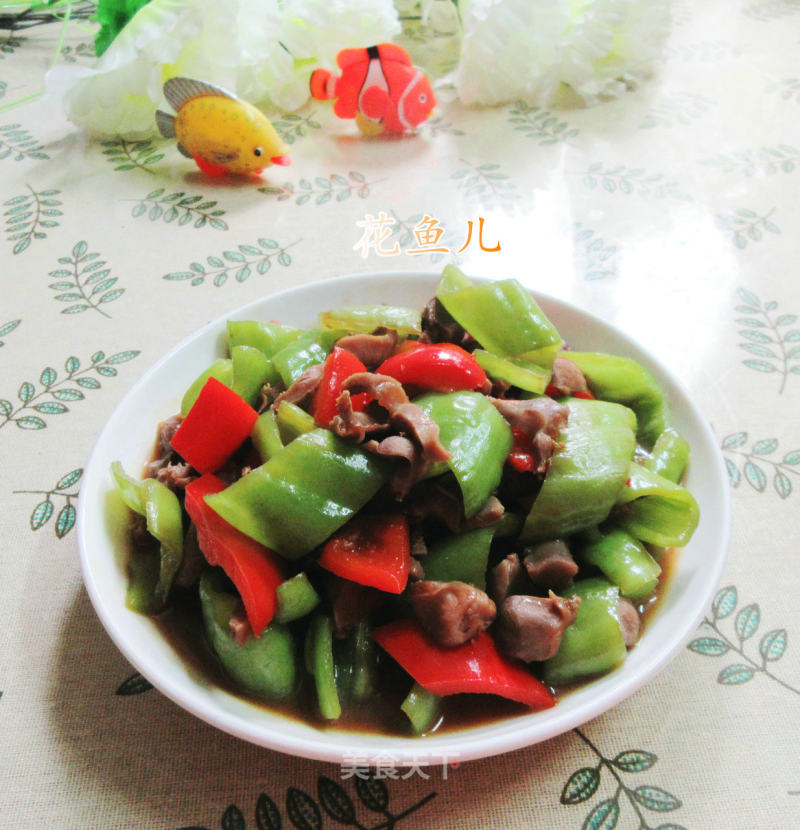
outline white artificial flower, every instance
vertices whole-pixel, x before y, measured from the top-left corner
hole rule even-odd
[[[154,110],[164,105],[163,84],[170,76],[183,75],[222,86],[249,101],[285,111],[299,108],[309,97],[309,76],[316,64],[333,64],[338,51],[349,46],[363,46],[391,40],[400,28],[392,0],[228,0],[152,0],[138,11],[93,67],[56,67],[47,76],[48,91],[61,100],[69,120],[96,135],[140,139],[155,133]]]
[[[460,0],[459,5],[463,28],[459,63],[449,80],[453,83],[460,99],[467,104],[501,104],[519,99],[542,106],[551,104],[567,91],[587,105],[615,95],[650,74],[666,34],[669,17],[668,4],[652,0]]]

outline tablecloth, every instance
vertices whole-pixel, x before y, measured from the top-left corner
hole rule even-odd
[[[549,109],[518,102],[487,109],[445,100],[415,136],[393,141],[365,139],[321,101],[275,119],[291,149],[292,166],[268,170],[260,186],[206,178],[166,140],[95,142],[69,123],[46,96],[0,111],[0,458],[0,619],[0,826],[11,828],[310,828],[339,826],[445,828],[797,828],[800,824],[800,577],[797,565],[800,455],[800,284],[797,261],[800,166],[800,5],[794,0],[683,0],[671,4],[670,32],[652,78],[614,99],[589,108]],[[82,472],[99,431],[126,390],[166,351],[206,322],[270,292],[347,273],[439,270],[449,260],[474,275],[519,278],[525,285],[574,303],[620,327],[660,359],[690,391],[713,426],[728,472],[733,504],[732,538],[724,578],[696,634],[669,667],[630,698],[591,722],[539,745],[459,766],[388,770],[379,778],[258,748],[204,724],[165,698],[128,664],[103,630],[82,585],[75,522]],[[0,107],[39,92],[62,32],[60,23],[0,33]],[[92,62],[91,24],[70,23],[60,62]],[[435,51],[437,34],[409,19],[405,42]]]

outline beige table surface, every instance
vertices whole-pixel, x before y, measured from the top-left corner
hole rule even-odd
[[[699,0],[673,3],[671,33],[653,79],[621,98],[592,108],[548,111],[518,104],[483,110],[446,102],[416,136],[399,141],[365,141],[320,102],[278,121],[291,140],[292,167],[268,170],[261,187],[207,180],[167,142],[101,144],[89,140],[43,98],[0,112],[0,613],[0,828],[267,828],[270,798],[287,828],[338,827],[324,796],[332,780],[356,806],[351,827],[789,829],[800,827],[800,522],[800,270],[797,241],[800,230],[800,4],[793,0]],[[416,225],[427,213],[446,230],[441,242],[453,252],[464,245],[470,221],[474,239],[456,259],[469,274],[519,278],[525,285],[572,302],[616,324],[657,355],[694,395],[711,423],[728,467],[733,501],[732,542],[718,600],[690,644],[657,678],[610,712],[544,744],[450,769],[382,779],[396,823],[373,810],[338,766],[280,755],[237,740],[188,715],[137,676],[106,635],[82,586],[74,518],[82,472],[96,437],[120,397],[162,354],[199,326],[249,301],[291,286],[350,272],[439,271],[447,255],[410,255]],[[40,90],[61,29],[51,24],[14,35],[0,32],[0,106]],[[103,288],[85,299],[65,297],[79,256],[103,263]],[[384,250],[400,247],[395,256],[358,248],[361,221],[384,212],[392,222]],[[599,786],[585,801],[565,797],[567,781],[585,767],[598,770]],[[76,24],[69,31],[65,59],[89,64],[91,34]],[[611,760],[636,749],[647,759],[643,772],[622,771]],[[223,257],[241,246],[263,246],[244,255],[248,269]],[[166,213],[174,193],[188,219]],[[206,264],[204,276],[185,280],[193,262]]]

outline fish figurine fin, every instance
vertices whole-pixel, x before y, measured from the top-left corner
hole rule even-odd
[[[199,156],[193,156],[194,160],[201,171],[207,175],[214,178],[219,177],[227,173],[228,171],[226,167],[211,162]]]
[[[382,61],[386,62],[391,61],[397,62],[407,66],[412,66],[412,62],[408,53],[401,47],[392,43],[382,43],[376,47]]]
[[[188,101],[196,97],[205,96],[223,97],[233,100],[239,100],[236,95],[222,88],[209,83],[183,77],[174,77],[167,80],[164,85],[164,95],[172,107],[177,111]]]
[[[194,159],[195,158],[179,141],[177,144],[177,148],[181,154],[188,158]]]
[[[313,71],[310,78],[310,91],[313,98],[319,100],[327,100],[333,97],[333,95],[328,94],[328,83],[332,76],[329,70],[320,68]]]
[[[386,109],[390,101],[387,91],[377,86],[369,86],[362,94],[359,101],[360,109],[364,116],[371,119],[378,120],[385,116]]]
[[[155,114],[155,118],[158,129],[162,136],[166,138],[172,138],[176,137],[176,133],[174,124],[175,117],[158,109]]]

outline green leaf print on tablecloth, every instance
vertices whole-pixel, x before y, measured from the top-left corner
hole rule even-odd
[[[83,474],[83,468],[77,468],[62,476],[50,490],[15,490],[13,494],[27,494],[45,496],[36,505],[31,513],[29,523],[32,531],[36,531],[48,523],[55,513],[56,503],[61,504],[54,525],[54,531],[57,538],[61,539],[73,528],[76,518],[76,511],[73,502],[78,496],[77,486]]]
[[[760,22],[770,22],[793,14],[797,14],[800,8],[796,0],[763,0],[759,2],[750,3],[742,9],[742,13],[751,18]]]
[[[50,158],[43,150],[43,145],[36,140],[28,131],[18,124],[0,125],[0,160],[11,158],[16,161],[22,161],[27,158],[43,160]]]
[[[762,241],[764,237],[764,231],[774,234],[781,234],[780,228],[770,220],[775,208],[762,215],[748,208],[743,208],[725,213],[715,214],[714,219],[715,226],[728,234],[732,243],[739,249],[744,249],[749,241],[756,242]]]
[[[0,325],[0,338],[7,336],[9,334],[15,330],[20,324],[22,322],[20,318],[16,320],[13,320]],[[4,341],[0,339],[0,347],[4,346]]]
[[[99,351],[92,355],[90,364],[82,369],[79,359],[73,356],[68,357],[64,365],[66,374],[59,379],[58,373],[53,367],[46,367],[41,373],[39,380],[40,388],[27,380],[22,383],[17,392],[18,405],[7,399],[0,399],[0,429],[12,423],[21,429],[36,430],[46,428],[47,424],[42,415],[59,415],[70,411],[66,404],[83,400],[87,391],[99,389],[101,384],[94,374],[104,377],[113,377],[117,375],[116,365],[132,360],[141,353],[137,350],[126,350],[107,357],[104,352]]]
[[[458,136],[464,136],[465,132],[453,126],[452,122],[445,121],[443,117],[435,117],[424,122],[418,127],[419,132],[428,134],[434,138],[440,134]]]
[[[800,695],[800,688],[794,687],[771,672],[768,666],[783,657],[787,646],[788,635],[785,628],[771,629],[761,636],[757,648],[758,656],[754,659],[745,652],[745,643],[755,636],[761,622],[761,611],[758,603],[752,603],[740,608],[734,616],[738,603],[738,593],[735,586],[726,586],[718,591],[712,604],[710,617],[706,616],[700,626],[700,636],[691,641],[687,646],[691,651],[706,657],[718,657],[732,653],[746,662],[732,662],[718,673],[717,682],[722,685],[742,685],[760,674],[772,680],[791,692]],[[732,619],[732,636],[728,637],[720,628],[720,620]]]
[[[726,173],[741,173],[747,176],[752,176],[756,174],[770,176],[778,172],[791,173],[795,171],[800,160],[800,150],[790,145],[781,143],[773,147],[764,147],[720,155],[714,158],[701,160],[700,163],[707,166],[718,166]]]
[[[125,289],[114,288],[119,278],[110,277],[110,269],[103,267],[108,263],[98,259],[99,253],[89,253],[87,243],[81,240],[73,248],[70,256],[58,258],[60,264],[70,266],[49,272],[49,276],[57,280],[50,284],[49,288],[60,293],[55,296],[55,300],[72,304],[62,310],[61,314],[74,314],[83,312],[91,309],[107,317],[111,316],[99,306],[115,301],[124,293]]]
[[[790,475],[800,475],[800,450],[796,449],[784,454],[780,460],[767,457],[773,455],[778,448],[778,440],[774,438],[757,440],[749,450],[742,449],[748,441],[748,433],[743,431],[727,435],[720,444],[725,457],[725,462],[730,482],[733,487],[738,487],[743,479],[759,493],[766,492],[770,473],[774,490],[784,500],[793,493],[793,484]],[[737,460],[727,457],[733,455]],[[765,473],[764,466],[769,472]]]
[[[684,91],[667,95],[647,112],[645,119],[640,125],[640,129],[648,129],[656,127],[665,128],[690,125],[696,120],[706,114],[715,101],[702,93]]]
[[[60,190],[48,189],[37,192],[27,184],[28,192],[13,197],[4,202],[5,231],[8,241],[13,243],[12,253],[16,255],[25,251],[31,244],[34,239],[44,239],[48,235],[44,229],[58,227],[60,222],[54,218],[64,215],[60,209],[62,202],[54,197],[60,194]]]
[[[273,126],[283,141],[287,144],[294,144],[297,139],[306,136],[310,130],[317,130],[321,128],[321,124],[315,120],[313,113],[304,116],[298,113],[286,113],[276,120],[272,121]]]
[[[97,57],[93,43],[89,42],[81,42],[74,46],[67,44],[62,45],[59,54],[59,58],[68,63],[75,63],[79,59],[86,59],[93,62]]]
[[[218,204],[215,200],[203,201],[205,197],[201,195],[188,195],[184,192],[166,193],[166,188],[159,188],[147,194],[132,208],[132,217],[137,218],[145,215],[153,222],[161,220],[169,224],[177,220],[177,225],[186,225],[193,222],[194,228],[202,228],[208,225],[218,230],[228,230],[228,224],[220,218],[226,211],[219,208],[212,210]]]
[[[141,694],[151,690],[155,687],[143,676],[140,673],[136,672],[123,681],[116,689],[115,694],[121,696],[127,696]]]
[[[259,238],[256,245],[239,245],[237,251],[229,250],[223,251],[221,256],[207,256],[205,265],[195,262],[190,265],[188,271],[171,272],[161,278],[170,281],[186,281],[194,287],[204,284],[207,280],[217,287],[224,285],[231,278],[240,283],[246,281],[254,272],[260,275],[266,274],[274,261],[287,268],[292,262],[288,249],[303,240],[298,240],[282,247],[277,241],[267,238]]]
[[[681,190],[677,182],[666,180],[663,173],[649,173],[642,168],[630,168],[626,165],[607,167],[598,162],[589,166],[583,176],[583,184],[590,189],[601,188],[609,193],[620,193],[626,195],[636,195],[646,198],[673,198],[683,201],[691,201],[691,196]]]
[[[800,78],[793,77],[781,80],[779,87],[781,96],[784,100],[792,100],[796,103],[800,103]]]
[[[736,57],[740,54],[739,47],[729,41],[715,40],[717,41],[700,41],[693,43],[682,43],[675,46],[667,46],[664,50],[664,57],[670,61],[675,60],[692,61],[696,60],[704,62],[717,61]]]
[[[13,55],[17,49],[22,46],[24,39],[15,35],[13,31],[9,30],[8,35],[0,40],[0,60],[4,60],[7,55]]]
[[[657,813],[671,812],[681,807],[683,802],[666,790],[652,785],[629,786],[623,776],[650,770],[658,760],[656,754],[640,749],[625,750],[612,758],[605,757],[595,744],[579,729],[573,729],[574,733],[585,743],[598,759],[597,765],[583,767],[572,773],[563,788],[560,799],[561,804],[569,806],[583,804],[596,796],[602,783],[601,774],[604,769],[609,772],[616,786],[613,795],[596,802],[582,823],[583,830],[611,830],[616,827],[622,815],[624,800],[621,805],[621,796],[625,796],[628,804],[637,817],[637,830],[683,830],[682,826],[672,823],[651,827],[642,808]]]
[[[149,166],[156,163],[164,158],[164,154],[159,152],[161,146],[154,144],[152,139],[137,141],[128,141],[121,139],[111,140],[101,142],[104,148],[103,153],[109,162],[115,165],[114,170],[119,171],[127,171],[139,169],[151,174],[155,173]]]
[[[342,785],[326,776],[319,776],[317,783],[317,800],[299,788],[289,787],[286,794],[285,811],[291,824],[298,830],[321,830],[323,823],[323,813],[339,823],[355,827],[359,830],[388,830],[397,826],[406,818],[421,808],[436,796],[436,792],[430,793],[417,802],[396,813],[389,810],[389,792],[385,781],[375,774],[368,774],[365,770],[355,777],[355,791],[361,807],[383,817],[376,822],[368,813],[359,821],[358,814],[362,812]],[[256,830],[281,830],[284,825],[280,810],[272,798],[263,793],[258,797],[255,809]],[[220,823],[222,830],[246,830],[247,824],[243,811],[232,803],[224,810]],[[203,826],[184,826],[179,830],[209,830]]]
[[[617,247],[598,236],[593,229],[583,227],[582,223],[576,222],[574,228],[574,250],[578,271],[583,273],[584,279],[590,281],[617,276]]]
[[[327,178],[320,176],[313,179],[301,179],[296,185],[288,181],[280,186],[267,186],[258,188],[259,192],[272,196],[276,196],[278,201],[285,201],[294,198],[296,205],[303,205],[313,200],[313,204],[320,205],[326,204],[332,201],[338,203],[345,201],[354,194],[363,199],[370,195],[370,185],[377,181],[367,182],[365,177],[362,173],[355,171],[350,171],[346,177],[339,174],[330,174]]]
[[[475,199],[485,210],[498,206],[508,209],[513,207],[513,203],[520,198],[516,185],[510,181],[509,176],[502,172],[498,163],[485,163],[474,165],[462,159],[458,159],[465,166],[451,174],[450,178],[458,182],[458,187],[468,199]]]
[[[532,106],[519,99],[509,111],[509,122],[515,125],[514,129],[523,133],[529,138],[536,140],[538,144],[544,146],[567,142],[578,135],[580,131],[576,128],[569,129],[568,122],[559,120],[557,116],[548,111],[536,106]]]
[[[737,305],[735,310],[748,316],[735,320],[746,328],[738,332],[749,342],[738,345],[758,358],[743,361],[744,365],[761,373],[780,375],[781,381],[778,393],[783,393],[789,374],[800,374],[800,328],[789,328],[797,322],[798,318],[796,314],[772,314],[778,310],[778,304],[775,300],[762,303],[758,296],[751,291],[740,287],[736,292],[746,305]]]

